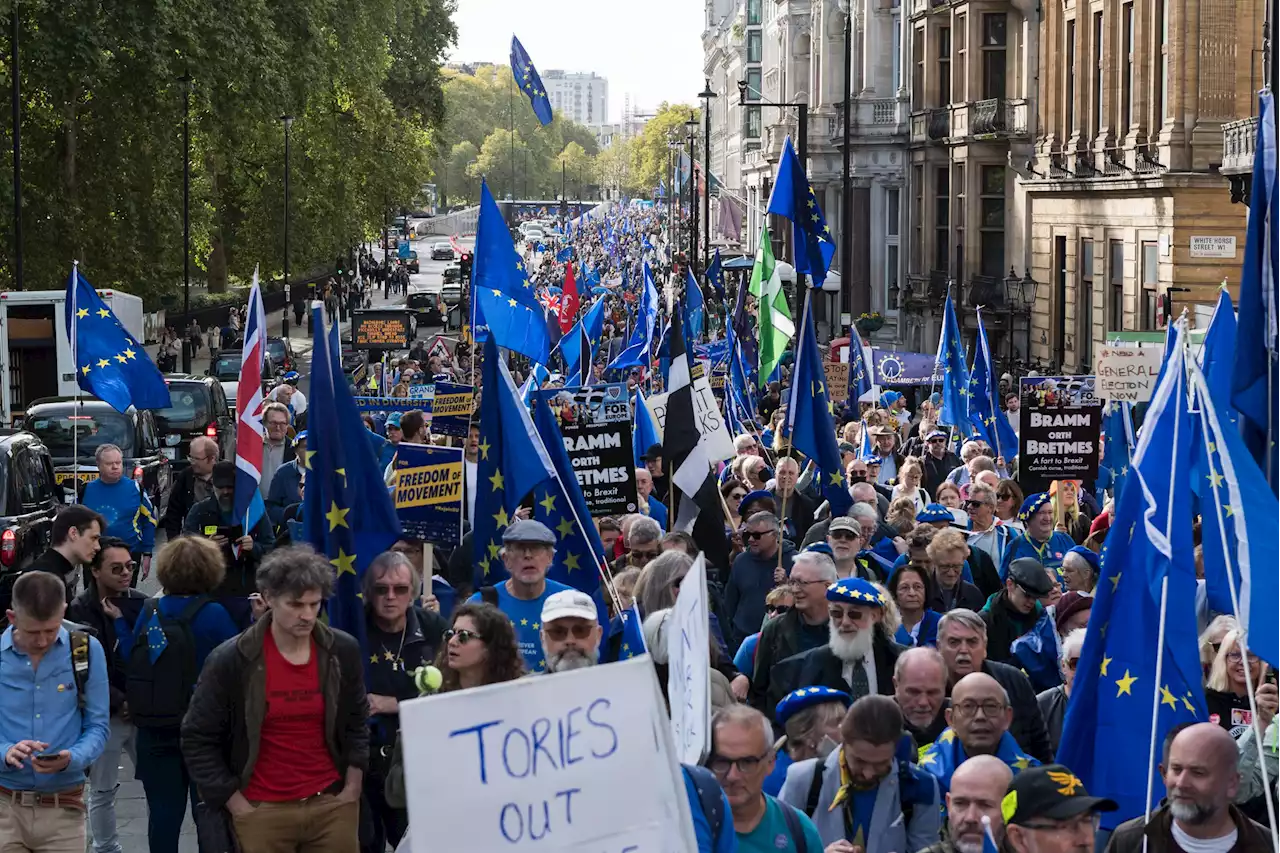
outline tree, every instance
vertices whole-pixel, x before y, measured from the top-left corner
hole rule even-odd
[[[529,148],[517,130],[514,134],[506,129],[495,129],[486,137],[476,160],[467,167],[467,174],[474,178],[485,178],[490,185],[490,191],[498,198],[508,197],[515,198],[517,184],[517,165],[525,161]]]
[[[668,165],[670,153],[668,146],[668,131],[684,147],[686,143],[684,122],[692,115],[696,121],[700,121],[700,111],[692,106],[681,104],[672,105],[664,102],[659,108],[656,115],[646,123],[640,135],[631,140],[633,180],[638,192],[648,193],[658,186],[660,178],[669,186]]]
[[[478,198],[477,193],[478,182],[466,172],[470,162],[477,160],[479,153],[477,147],[468,140],[464,140],[454,145],[450,152],[449,157],[442,172],[451,197],[455,203],[469,202]]]

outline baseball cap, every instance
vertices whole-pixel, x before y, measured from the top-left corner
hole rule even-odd
[[[647,462],[662,457],[662,444],[656,443],[649,446],[648,448],[642,456],[642,460]]]
[[[831,519],[828,529],[828,533],[842,530],[861,534],[861,527],[856,518],[848,516],[837,516]]]
[[[595,602],[587,594],[575,589],[569,589],[555,593],[547,598],[542,607],[541,620],[544,625],[562,618],[578,618],[598,623],[598,613]]]
[[[1109,812],[1117,810],[1118,804],[1111,799],[1089,796],[1081,779],[1060,763],[1026,769],[1014,776],[1008,792],[1002,800],[1002,814],[1006,824],[1025,825],[1039,818],[1054,820],[1065,820],[1087,812]]]
[[[388,428],[392,428],[401,429],[401,425],[402,413],[398,412],[394,412],[389,414],[384,425]]]
[[[1048,595],[1052,588],[1052,583],[1044,566],[1036,559],[1029,557],[1014,559],[1009,566],[1007,577],[1033,595],[1040,596]]]

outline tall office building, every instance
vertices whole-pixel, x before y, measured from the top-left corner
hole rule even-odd
[[[542,73],[541,77],[553,109],[562,112],[577,123],[590,127],[598,127],[608,122],[608,80],[593,73],[566,72],[558,69],[551,69]]]

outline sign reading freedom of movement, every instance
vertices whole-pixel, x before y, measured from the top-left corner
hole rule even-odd
[[[1164,347],[1125,347],[1101,346],[1098,351],[1096,374],[1097,395],[1102,402],[1146,403],[1151,400],[1164,356]]]
[[[706,377],[697,375],[698,371],[691,369],[694,408],[700,439],[699,445],[706,449],[709,458],[718,461],[729,459],[734,455],[732,439],[728,432],[723,414]],[[651,396],[646,402],[657,426],[660,438],[664,435],[668,393]]]
[[[363,310],[353,312],[353,348],[359,350],[395,350],[409,348],[410,325],[409,312],[402,310]]]
[[[582,387],[569,387],[541,393],[539,403],[550,405],[556,414],[566,450],[587,505],[593,517],[636,512],[638,498],[635,481],[632,441],[630,402],[626,386],[621,384],[605,384]]]
[[[535,678],[527,678],[402,702],[400,720],[413,853],[511,853],[515,851],[554,851],[558,853],[671,853],[697,850],[683,778],[675,757],[670,730],[652,662],[646,654],[631,660]],[[448,784],[440,785],[440,767],[448,767]]]
[[[1020,382],[1021,416],[1019,478],[1027,494],[1047,490],[1052,480],[1076,479],[1091,483],[1098,475],[1102,419],[1102,406],[1095,393],[1095,376],[1065,376],[1061,377],[1023,377]]]
[[[394,472],[395,480],[393,496],[396,510],[406,534],[444,547],[457,546],[461,540],[463,515],[462,498],[463,466],[463,448],[439,447],[402,442],[397,447]]]
[[[434,396],[430,404],[431,433],[466,438],[471,417],[474,397],[474,386],[440,382],[435,382],[434,387]]]

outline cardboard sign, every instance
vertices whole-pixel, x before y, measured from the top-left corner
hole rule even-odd
[[[410,329],[409,312],[404,310],[364,310],[352,312],[352,332],[353,348],[359,350],[392,350],[407,349],[409,345]]]
[[[394,469],[393,500],[405,533],[427,542],[445,547],[456,547],[461,540],[463,515],[463,448],[438,447],[401,442],[397,447]]]
[[[729,433],[724,418],[708,380],[704,375],[692,379],[693,402],[700,438],[699,446],[706,450],[708,458],[718,462],[731,458],[734,454],[732,438]],[[667,405],[670,392],[649,397],[646,402],[657,426],[660,439],[664,434]]]
[[[509,853],[513,851],[553,851],[570,853],[670,853],[697,850],[684,782],[675,757],[653,665],[647,655],[626,661],[513,681],[401,702],[400,720],[413,853]],[[440,768],[448,768],[447,784],[441,784]]]
[[[1163,347],[1126,347],[1100,346],[1098,352],[1096,375],[1097,379],[1096,386],[1098,398],[1104,402],[1146,403],[1151,400],[1164,356]]]
[[[668,694],[671,712],[671,728],[677,756],[682,763],[699,765],[710,748],[710,715],[709,620],[706,586],[705,557],[701,553],[682,581],[676,603],[669,617],[672,621],[666,633],[668,657]]]
[[[824,369],[826,376],[826,389],[829,399],[832,403],[841,404],[848,398],[849,370],[849,364],[845,362],[829,362],[824,362]]]
[[[566,450],[587,505],[593,518],[635,512],[638,505],[632,446],[632,419],[627,387],[623,383],[551,389],[539,393],[539,403],[550,405],[556,414]]]
[[[1097,478],[1102,428],[1102,406],[1095,394],[1095,376],[1061,376],[1057,377],[1023,377],[1020,381],[1020,416],[1019,480],[1027,494],[1047,490],[1052,480],[1077,479],[1090,483]]]

